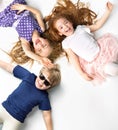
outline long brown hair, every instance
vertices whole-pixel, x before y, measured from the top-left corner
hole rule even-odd
[[[74,28],[76,28],[77,25],[89,25],[93,24],[94,21],[97,16],[96,13],[89,9],[90,8],[86,5],[88,4],[83,3],[78,0],[75,4],[73,3],[69,0],[59,0],[55,6],[52,10],[52,11],[49,15],[45,17],[45,21],[50,34],[51,34],[51,37],[53,41],[61,42],[65,37],[66,36],[60,36],[57,29],[55,27],[55,23],[58,19],[63,18],[65,18],[71,22],[72,22]]]
[[[29,63],[33,64],[33,62],[34,60],[27,56],[24,51],[21,44],[21,43],[20,39],[18,42],[14,43],[14,45],[12,49],[11,49],[9,53],[6,53],[11,57],[12,61],[13,62],[14,62],[18,64],[24,64],[29,62]],[[48,58],[53,62],[55,62],[58,57],[62,54],[63,50],[61,46],[61,44],[56,44],[56,42],[52,41],[50,38],[49,32],[47,31],[46,31],[40,35],[42,36],[40,37],[44,37],[43,38],[48,40],[50,46],[53,48],[51,54],[46,58]],[[32,42],[28,43],[30,44],[30,47],[33,52],[34,52],[33,42],[32,44]]]

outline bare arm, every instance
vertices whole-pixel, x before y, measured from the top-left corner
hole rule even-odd
[[[33,14],[37,21],[43,32],[44,30],[45,32],[45,27],[42,16],[40,10],[37,9],[27,5],[21,4],[16,4],[12,5],[11,9],[14,10],[18,10],[18,14],[25,10],[27,10],[31,12]]]
[[[87,80],[92,80],[92,78],[87,76],[88,75],[84,72],[83,71],[81,68],[79,60],[79,57],[74,53],[73,52],[71,49],[67,49],[66,51],[69,58],[70,63],[72,64],[82,77]]]
[[[53,130],[53,126],[52,121],[51,111],[43,111],[43,116],[47,130]]]
[[[88,26],[90,28],[91,32],[93,32],[101,28],[105,23],[109,17],[113,8],[113,4],[109,2],[107,2],[106,7],[105,13],[104,13],[102,17],[95,22],[95,24]]]
[[[41,57],[36,54],[32,51],[30,47],[30,43],[26,40],[24,38],[20,38],[22,47],[26,55],[32,59],[33,59],[37,61],[41,62]]]
[[[9,72],[10,73],[12,73],[14,68],[16,65],[12,65],[11,63],[8,63],[4,61],[0,60],[0,68],[1,68]]]

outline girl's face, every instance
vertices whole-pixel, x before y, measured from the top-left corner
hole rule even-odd
[[[48,77],[50,76],[48,72],[46,71],[44,71],[41,73],[40,74],[36,79],[35,83],[36,87],[37,88],[41,90],[45,90],[50,88],[51,86],[51,82],[50,82]]]
[[[61,35],[68,36],[69,36],[73,34],[74,33],[74,29],[72,23],[65,18],[61,18],[57,20],[55,24],[55,28],[58,30],[60,37]]]
[[[52,48],[49,43],[47,39],[42,38],[42,37],[39,36],[37,37],[33,40],[33,44],[35,53],[43,57],[48,57],[52,51]]]

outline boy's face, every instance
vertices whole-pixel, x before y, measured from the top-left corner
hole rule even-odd
[[[36,87],[41,90],[46,90],[50,88],[51,86],[51,84],[48,77],[49,77],[49,73],[45,71],[43,71],[43,72],[38,75],[40,76],[37,76],[35,83]]]

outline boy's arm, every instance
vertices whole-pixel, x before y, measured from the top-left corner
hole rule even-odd
[[[12,5],[11,9],[14,10],[18,10],[18,14],[25,10],[27,10],[31,12],[35,17],[38,23],[42,30],[43,31],[45,31],[45,24],[44,24],[42,16],[40,10],[39,10],[28,5],[20,4],[15,4],[13,5]]]
[[[53,125],[52,120],[51,111],[50,110],[48,111],[43,111],[43,116],[47,130],[53,130]]]
[[[87,26],[90,28],[91,32],[92,32],[96,31],[102,27],[109,17],[111,13],[113,8],[113,4],[109,2],[107,2],[106,7],[105,13],[103,14],[101,18],[96,21],[93,25]]]
[[[9,72],[10,73],[12,73],[14,68],[16,65],[12,65],[11,63],[8,63],[4,61],[0,60],[0,68],[1,68]]]

